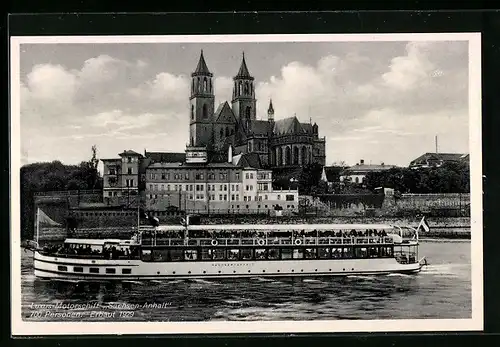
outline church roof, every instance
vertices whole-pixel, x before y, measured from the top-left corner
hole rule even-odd
[[[223,102],[225,103],[220,103],[214,115],[214,119],[215,119],[217,123],[232,123],[236,121],[234,114],[232,110],[227,101]]]
[[[295,134],[304,133],[305,131],[301,124],[295,116],[276,121],[274,125],[274,133],[279,135],[282,134]]]
[[[244,52],[243,54],[242,61],[240,67],[240,68],[235,78],[242,79],[253,79],[248,70],[245,59]]]
[[[309,123],[301,123],[301,125],[305,132],[309,133],[313,133],[313,126]]]
[[[193,74],[199,75],[197,74],[206,75],[211,75],[204,58],[203,51],[202,49],[201,52],[198,64]]]
[[[267,135],[268,133],[269,128],[270,124],[268,121],[262,120],[255,120],[251,122],[250,129],[250,133],[257,135]]]

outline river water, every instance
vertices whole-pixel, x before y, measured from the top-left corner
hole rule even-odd
[[[471,241],[422,240],[419,253],[428,259],[429,265],[416,275],[399,275],[291,278],[263,278],[259,277],[244,279],[147,281],[120,284],[82,285],[38,280],[33,275],[33,263],[30,252],[22,252],[22,316],[25,321],[211,321],[238,320],[303,320],[336,319],[408,319],[431,318],[471,318],[471,267],[470,263]]]

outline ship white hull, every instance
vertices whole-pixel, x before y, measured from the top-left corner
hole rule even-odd
[[[234,278],[264,276],[280,277],[285,276],[336,276],[359,275],[374,275],[394,273],[418,273],[422,267],[422,263],[402,264],[398,263],[395,258],[339,259],[320,259],[249,261],[204,261],[182,262],[144,262],[140,260],[125,260],[81,259],[47,256],[34,252],[34,273],[37,278],[79,281],[144,280],[222,278]],[[79,272],[74,272],[76,267]]]

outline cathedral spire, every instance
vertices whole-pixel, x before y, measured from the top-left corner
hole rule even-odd
[[[242,60],[239,71],[238,72],[236,76],[236,78],[241,78],[250,79],[252,78],[249,72],[246,64],[244,52],[242,54]]]
[[[212,75],[209,70],[205,61],[203,53],[203,50],[201,50],[201,52],[198,64],[195,71],[194,71],[193,75],[207,75],[211,76]]]
[[[274,114],[274,110],[272,102],[272,99],[270,99],[269,107],[268,110],[268,114]]]

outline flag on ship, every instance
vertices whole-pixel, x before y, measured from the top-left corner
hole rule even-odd
[[[55,221],[48,216],[43,210],[38,207],[37,213],[39,214],[37,216],[39,225],[48,226],[53,226],[53,227],[57,226],[61,226],[61,224]]]

